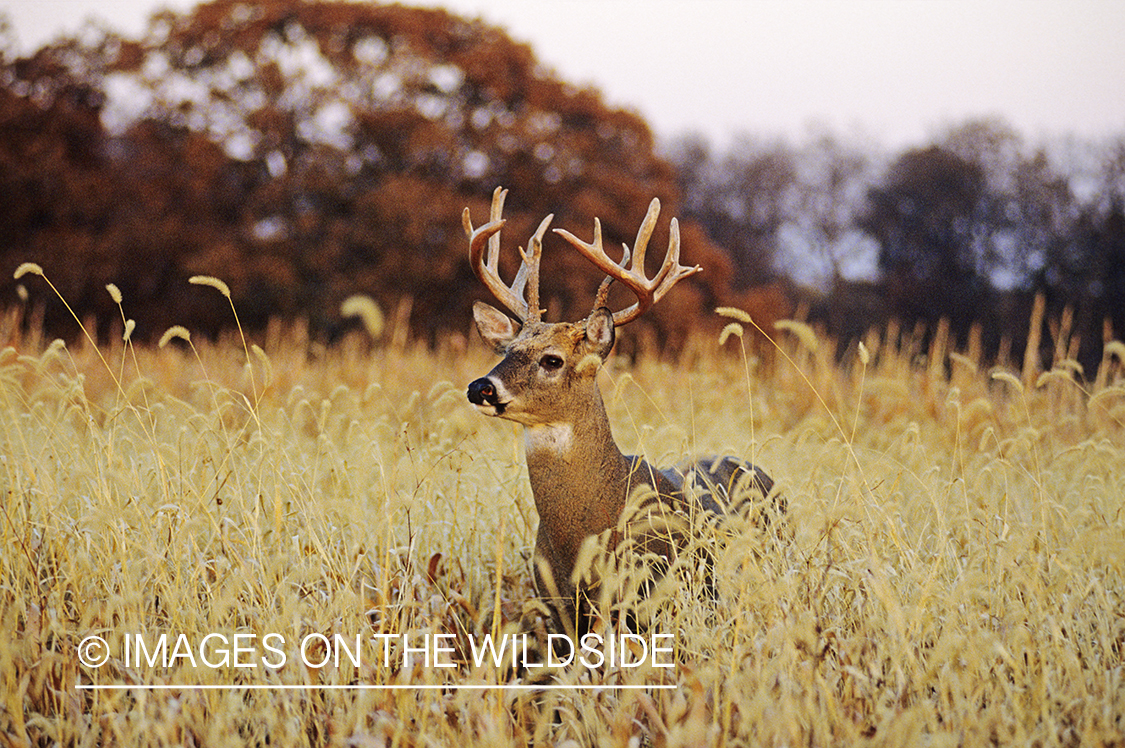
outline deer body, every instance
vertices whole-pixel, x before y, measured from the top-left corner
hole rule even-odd
[[[597,372],[614,345],[615,327],[634,319],[678,280],[699,270],[678,265],[678,232],[673,219],[669,254],[659,275],[650,281],[643,276],[644,246],[652,230],[658,208],[655,200],[638,237],[634,270],[625,270],[630,255],[627,247],[621,265],[610,261],[600,246],[600,229],[595,225],[595,245],[585,245],[566,232],[558,232],[610,274],[599,291],[593,312],[579,323],[543,323],[538,316],[538,263],[542,237],[551,218],[544,219],[524,256],[524,263],[511,287],[502,284],[496,272],[503,192],[498,189],[494,197],[491,223],[473,231],[466,210],[465,220],[474,268],[491,290],[522,320],[519,325],[502,312],[480,301],[474,305],[474,318],[480,334],[504,358],[487,375],[469,384],[467,398],[484,413],[523,424],[528,474],[540,522],[536,542],[536,587],[562,621],[575,621],[581,570],[575,568],[584,543],[592,536],[604,536],[611,551],[630,530],[623,521],[630,498],[639,487],[649,487],[647,505],[682,516],[697,508],[719,514],[725,512],[728,497],[741,479],[749,479],[763,496],[768,495],[773,481],[751,465],[733,457],[711,459],[657,471],[640,457],[624,455],[616,445],[597,382]],[[610,279],[622,280],[639,295],[637,305],[613,314],[604,304]],[[676,539],[670,534],[641,533],[638,548],[669,559],[676,552]],[[482,262],[484,239],[490,241],[489,263]]]

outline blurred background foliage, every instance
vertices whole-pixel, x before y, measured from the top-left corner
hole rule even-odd
[[[961,341],[976,323],[987,353],[1022,354],[1033,297],[1046,297],[1049,321],[1067,312],[1080,359],[1091,366],[1100,360],[1102,343],[1125,327],[1125,135],[1099,142],[1068,140],[1031,144],[1001,120],[969,121],[900,154],[828,132],[810,132],[800,143],[745,135],[719,146],[691,133],[660,144],[640,116],[606,106],[597,90],[571,85],[537,63],[533,50],[494,27],[437,10],[340,2],[217,0],[183,14],[159,11],[139,40],[93,25],[20,58],[9,40],[0,53],[0,304],[54,334],[75,332],[64,308],[40,286],[11,279],[21,261],[38,262],[81,316],[97,321],[103,336],[122,324],[104,285],[118,285],[139,338],[153,339],[174,323],[214,335],[232,322],[228,309],[186,278],[201,273],[226,280],[245,327],[261,331],[271,319],[304,319],[315,334],[331,340],[358,323],[339,316],[341,301],[360,292],[377,300],[398,328],[427,341],[468,332],[471,302],[487,295],[470,270],[459,214],[466,205],[481,224],[494,186],[510,188],[503,239],[510,278],[517,253],[545,214],[585,239],[600,216],[608,244],[630,243],[653,195],[663,202],[662,222],[653,242],[653,271],[667,242],[667,219],[680,217],[684,261],[705,266],[637,324],[629,335],[675,351],[691,331],[715,325],[714,306],[742,306],[768,331],[771,321],[796,314],[847,340],[891,319],[934,327],[943,317]],[[578,319],[587,312],[600,275],[560,241],[547,242],[541,294],[550,319]]]

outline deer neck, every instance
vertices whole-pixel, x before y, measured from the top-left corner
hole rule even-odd
[[[588,408],[570,421],[525,426],[526,455],[529,477],[540,521],[539,546],[550,555],[556,570],[568,575],[583,540],[617,523],[625,503],[630,462],[616,446],[600,394],[592,399]]]

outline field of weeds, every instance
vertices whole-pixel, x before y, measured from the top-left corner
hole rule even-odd
[[[478,414],[464,400],[465,384],[490,369],[494,356],[474,344],[450,343],[436,350],[349,340],[329,349],[310,343],[298,328],[276,329],[252,347],[237,336],[212,344],[178,338],[163,348],[134,346],[122,340],[64,345],[18,334],[6,317],[0,363],[0,493],[3,509],[0,609],[0,741],[5,745],[339,745],[1125,745],[1125,345],[1111,344],[1098,372],[1083,372],[1068,359],[1065,326],[1056,325],[1056,366],[988,369],[972,345],[952,351],[940,329],[924,349],[912,335],[888,329],[844,353],[795,322],[770,331],[778,345],[767,364],[738,351],[750,326],[731,311],[725,341],[697,339],[679,362],[611,360],[601,381],[621,448],[667,465],[687,455],[731,452],[749,457],[772,473],[788,501],[788,536],[735,526],[716,546],[717,596],[703,599],[691,584],[667,589],[650,629],[666,635],[674,653],[633,666],[568,667],[529,683],[489,658],[474,662],[474,644],[516,632],[532,594],[530,560],[536,520],[516,429]]]

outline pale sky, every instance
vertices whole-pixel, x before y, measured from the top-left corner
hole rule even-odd
[[[505,27],[517,40],[530,42],[540,61],[570,81],[598,86],[610,104],[637,110],[664,139],[694,129],[720,142],[736,132],[799,138],[813,124],[844,134],[864,134],[892,148],[919,144],[941,129],[973,117],[1000,115],[1031,140],[1068,133],[1089,137],[1125,133],[1125,0],[552,0],[445,0],[444,7]],[[22,50],[33,49],[62,31],[72,31],[91,15],[124,33],[139,36],[152,9],[161,4],[185,11],[195,3],[179,0],[0,0],[0,9],[10,17]]]

